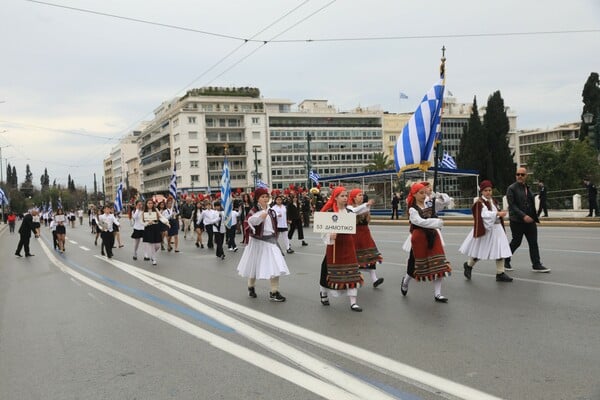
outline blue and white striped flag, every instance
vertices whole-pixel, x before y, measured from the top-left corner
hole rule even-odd
[[[399,98],[402,99],[407,99],[409,98],[405,93],[401,92],[399,94]]]
[[[49,200],[48,205],[48,215],[51,216],[52,216],[53,209],[52,208],[52,202],[53,201]]]
[[[57,207],[58,209],[62,209],[62,201],[60,195],[58,198],[58,202]]]
[[[0,205],[7,205],[9,204],[9,200],[4,191],[0,188]]]
[[[118,186],[114,205],[115,211],[115,212],[119,213],[122,211],[123,207],[122,200],[123,182],[120,182]]]
[[[394,153],[396,172],[402,172],[403,170],[417,167],[426,171],[431,165],[432,151],[435,143],[438,139],[443,100],[444,86],[443,75],[438,82],[431,88],[423,98],[419,106],[406,125],[403,130],[397,141]]]
[[[169,186],[169,192],[172,197],[173,197],[174,201],[174,208],[177,213],[180,211],[178,211],[177,194],[177,182],[176,167],[174,166],[173,172],[171,178]]]
[[[267,184],[260,179],[257,179],[256,186],[257,190],[259,188],[269,189],[268,188]]]
[[[221,179],[221,200],[223,208],[224,214],[224,220],[226,228],[231,228],[232,223],[231,218],[232,220],[232,200],[231,191],[230,174],[228,161],[226,156],[223,163],[223,171]]]
[[[446,152],[445,151],[440,164],[440,167],[450,169],[457,169],[457,165],[453,157]]]
[[[317,185],[319,184],[320,175],[316,172],[312,170],[311,170],[309,174],[309,178]]]

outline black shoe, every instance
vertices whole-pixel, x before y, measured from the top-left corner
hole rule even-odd
[[[401,288],[401,292],[403,296],[406,296],[408,291],[408,283],[405,283],[405,277],[402,278]]]
[[[435,296],[434,299],[436,302],[447,303],[448,303],[448,298],[440,294],[440,295]]]
[[[18,253],[15,253],[15,256],[22,258],[22,255]]]
[[[320,293],[320,300],[322,305],[325,306],[329,306],[330,304],[327,293]]]
[[[290,248],[288,250],[287,248],[287,253],[290,254],[294,253],[294,250]]]
[[[285,302],[286,300],[286,298],[285,297],[281,295],[279,291],[274,291],[276,292],[270,292],[269,295],[269,300],[275,302]]]
[[[133,256],[133,260],[137,260],[137,256]]]
[[[357,304],[355,303],[350,306],[350,307],[352,311],[357,312],[361,312],[364,310]]]
[[[148,257],[144,257],[144,259],[143,257],[144,261],[148,261],[151,259]]]
[[[309,246],[307,245],[309,244],[304,241],[303,240],[301,245],[304,246]]]
[[[540,264],[541,265],[536,265],[532,266],[533,273],[534,272],[545,273],[549,273],[551,270],[548,268],[547,268]]]
[[[104,256],[105,254],[104,250],[103,252],[102,250],[101,255]]]
[[[236,246],[234,249],[233,247],[233,252],[237,252],[238,250],[238,249]]]
[[[200,244],[200,248],[204,249],[204,245],[202,244]]]
[[[258,297],[257,296],[256,291],[255,293],[255,288],[253,287],[248,287],[248,293],[249,297],[254,298]]]
[[[496,277],[496,281],[499,282],[512,282],[513,280],[513,278],[512,278],[503,272],[504,273],[497,274]]]
[[[464,276],[468,279],[466,280],[471,280],[472,272],[473,267],[468,266],[467,262],[466,261],[463,265],[464,269]]]
[[[504,265],[504,269],[507,271],[512,271],[513,269],[510,263],[505,261]]]
[[[373,283],[374,288],[376,288],[381,285],[384,281],[384,278],[380,278],[378,279],[374,282]]]
[[[200,247],[199,243],[195,243],[195,245],[198,249]]]
[[[225,259],[225,255],[224,254],[219,257],[223,260]]]

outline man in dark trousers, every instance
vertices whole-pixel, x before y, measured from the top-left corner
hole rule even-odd
[[[394,193],[394,194],[391,201],[392,211],[391,219],[398,219],[398,209],[400,200],[396,193]]]
[[[517,248],[521,245],[523,236],[526,237],[529,247],[530,258],[532,263],[532,270],[535,272],[547,273],[551,270],[543,266],[540,259],[537,237],[537,224],[539,221],[535,208],[534,197],[532,192],[526,183],[527,175],[527,170],[523,167],[519,167],[516,172],[516,181],[508,187],[506,194],[509,206],[509,215],[512,238],[510,245],[511,252],[514,254]],[[505,258],[505,270],[512,270],[511,262],[511,258]]]
[[[548,213],[546,199],[546,188],[543,181],[539,179],[538,185],[539,191],[538,195],[539,199],[539,207],[537,212],[538,218],[542,213],[543,211],[544,215],[544,217],[548,217]]]
[[[26,257],[35,256],[31,254],[29,245],[32,232],[35,234],[35,228],[33,224],[33,220],[32,215],[37,215],[37,210],[33,210],[24,215],[21,225],[19,229],[20,239],[15,254],[18,257],[22,257],[21,253],[21,249],[24,248]]]
[[[593,217],[595,212],[596,217],[600,216],[599,213],[597,199],[597,189],[595,185],[591,181],[589,178],[585,178],[583,182],[586,187],[588,192],[589,212],[588,217]]]

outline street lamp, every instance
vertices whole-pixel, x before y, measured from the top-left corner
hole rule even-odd
[[[596,150],[600,150],[600,124],[597,117],[600,117],[600,113],[597,108],[596,115],[588,111],[582,115],[583,121],[588,127],[588,135],[591,139],[594,146]]]
[[[258,170],[258,154],[260,151],[260,146],[253,146],[254,158],[254,170],[253,174],[254,180],[254,189],[256,189],[258,182],[259,178],[260,178]]]

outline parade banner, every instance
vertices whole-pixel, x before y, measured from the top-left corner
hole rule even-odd
[[[356,215],[352,213],[315,212],[314,215],[313,232],[318,233],[333,233],[354,234],[356,231]]]

